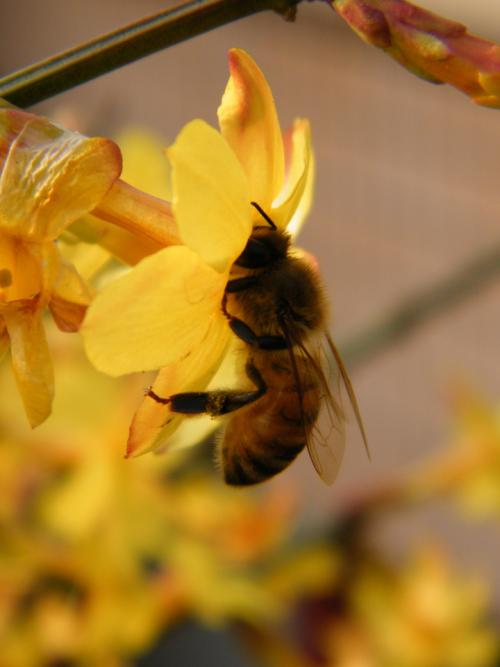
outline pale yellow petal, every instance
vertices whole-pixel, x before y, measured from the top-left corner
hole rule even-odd
[[[166,398],[178,393],[189,391],[203,391],[218,369],[230,335],[229,327],[223,319],[213,318],[204,338],[193,352],[176,363],[160,370],[152,388],[156,395],[162,398]],[[172,413],[168,405],[163,405],[150,396],[146,396],[135,414],[131,425],[126,455],[138,455],[162,446],[186,418],[182,415]],[[196,440],[185,444],[197,444]]]
[[[185,418],[175,432],[168,436],[167,442],[166,435],[161,431],[155,442],[155,447],[159,447],[158,452],[161,453],[164,449],[171,452],[186,448],[200,443],[216,429],[221,426],[221,420],[207,416]],[[245,361],[245,350],[240,340],[233,333],[230,337],[221,362],[216,372],[206,387],[206,391],[225,389],[241,389],[241,379],[245,377],[241,367]]]
[[[284,177],[284,154],[282,137],[272,92],[263,74],[254,61],[246,52],[240,49],[232,49],[229,53],[230,77],[218,111],[221,132],[241,162],[249,180],[252,199],[261,205],[264,210],[269,210],[271,204],[281,189]]]
[[[59,239],[58,246],[60,252],[63,259],[73,265],[78,274],[86,281],[92,280],[95,276],[101,272],[112,258],[107,250],[96,243],[88,243],[79,241],[75,235],[71,232],[67,232],[64,236],[64,240]]]
[[[64,261],[57,251],[57,257],[55,261],[57,268],[51,287],[49,307],[57,325],[62,331],[73,332],[79,329],[92,298],[92,292],[90,288],[70,263]]]
[[[98,369],[111,375],[118,375],[132,372],[156,369],[177,362],[185,356],[193,352],[203,339],[213,317],[222,317],[221,302],[225,285],[224,277],[205,264],[196,253],[183,246],[173,246],[162,250],[143,260],[127,273],[106,286],[96,297],[87,311],[87,316],[81,330],[89,358]]]
[[[44,254],[43,252],[44,263],[48,264],[50,259],[53,266],[50,282],[48,288],[53,293],[63,299],[87,305],[89,302],[92,294],[90,288],[79,274],[71,263],[65,260],[59,251],[58,246],[53,243],[43,244]]]
[[[172,165],[172,178],[174,194],[173,208],[181,239],[211,266],[219,271],[224,271],[231,265],[244,248],[251,232],[253,211],[247,181],[241,166],[234,154],[218,132],[202,120],[194,120],[184,127],[167,153]]]
[[[121,178],[135,187],[159,198],[171,201],[172,196],[170,166],[164,152],[162,139],[151,132],[143,129],[130,127],[122,131],[115,139],[121,150],[123,159],[123,169]]]
[[[26,303],[10,304],[1,310],[3,315],[11,343],[11,352],[13,369],[19,391],[22,398],[28,419],[32,427],[39,425],[50,415],[54,391],[53,369],[40,310],[36,308],[36,304],[27,301]]]
[[[285,229],[293,236],[297,235],[310,209],[314,184],[314,157],[312,148],[309,122],[305,119],[296,119],[291,130],[285,138],[285,145],[288,145],[289,162],[287,166],[286,180],[283,188],[278,197],[274,202],[270,214],[277,227]]]
[[[119,175],[121,168],[121,158],[119,149],[112,141],[101,138],[87,138],[77,133],[59,128],[43,118],[31,117],[27,121],[10,146],[0,174],[0,227],[12,234],[28,239],[38,241],[53,239],[67,226],[79,217],[95,208]],[[0,114],[9,112],[0,110]]]

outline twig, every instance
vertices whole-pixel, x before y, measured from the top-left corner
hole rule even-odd
[[[289,18],[299,0],[191,0],[174,6],[164,11],[95,39],[0,79],[0,96],[20,107],[30,106],[155,52],[243,17],[266,10],[273,10]]]

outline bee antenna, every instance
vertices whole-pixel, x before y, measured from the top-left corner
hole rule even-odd
[[[273,230],[277,230],[277,226],[265,212],[257,202],[252,201],[251,204],[269,224]]]

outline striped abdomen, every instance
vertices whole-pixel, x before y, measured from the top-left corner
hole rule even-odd
[[[318,416],[320,405],[320,392],[319,381],[308,369],[307,363],[300,357],[296,358],[302,392],[298,390],[290,365],[289,353],[285,351],[274,355],[274,361],[270,363],[269,356],[259,355],[252,360],[260,372],[267,386],[267,392],[254,403],[238,411],[230,418],[224,431],[220,448],[220,457],[225,480],[229,484],[238,486],[254,484],[265,480],[284,470],[305,447],[308,434],[313,427]]]

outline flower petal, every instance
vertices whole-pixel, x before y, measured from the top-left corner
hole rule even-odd
[[[173,209],[182,240],[211,266],[220,272],[226,270],[240,254],[246,244],[252,228],[251,220],[253,212],[247,181],[242,168],[234,154],[218,132],[202,120],[194,120],[184,127],[167,153],[172,165],[172,177],[174,194]]]
[[[118,375],[132,372],[156,369],[177,362],[185,356],[192,353],[204,338],[213,317],[223,319],[220,306],[225,284],[224,277],[205,264],[196,253],[183,246],[172,246],[144,259],[126,274],[112,282],[98,294],[89,308],[82,329],[87,354],[96,368],[111,375]]]
[[[252,199],[260,204],[265,210],[269,210],[272,202],[280,191],[284,177],[284,156],[282,136],[272,93],[264,75],[250,56],[242,49],[232,49],[229,53],[230,76],[218,113],[221,132],[241,162],[249,180]]]
[[[79,217],[95,208],[119,175],[121,168],[121,158],[119,149],[111,140],[100,138],[87,138],[77,133],[59,128],[45,119],[23,114],[24,123],[4,156],[0,178],[0,227],[15,235],[37,241],[53,239],[68,225]],[[5,133],[5,127],[13,120],[9,117],[17,111],[0,108],[0,135]]]
[[[223,321],[213,319],[204,339],[190,355],[185,357],[178,362],[160,370],[152,388],[156,395],[164,398],[186,391],[203,391],[213,376],[217,371],[230,336],[230,331]],[[163,405],[147,395],[135,414],[131,424],[126,456],[138,455],[154,449],[162,445],[187,417],[172,413],[168,405]],[[195,445],[200,440],[186,443]]]
[[[2,234],[0,230],[0,269],[1,273],[0,296],[0,301],[5,302],[35,298],[42,290],[42,277],[39,258],[38,247],[34,244],[24,243],[8,235]]]
[[[282,191],[273,204],[270,214],[278,228],[285,229],[295,237],[310,209],[314,182],[314,157],[312,149],[309,122],[305,119],[296,119],[291,130],[288,134],[285,145],[289,144],[289,161],[285,184]]]
[[[184,418],[182,422],[172,435],[168,435],[168,442],[165,442],[167,435],[161,431],[156,439],[155,446],[160,454],[166,448],[170,453],[200,443],[222,424],[221,420],[206,415],[201,416]],[[241,379],[244,375],[241,366],[245,359],[245,354],[242,355],[242,342],[234,335],[229,338],[228,344],[224,351],[223,357],[217,370],[204,389],[208,391],[219,390],[223,388],[239,388],[241,384]]]
[[[27,301],[10,304],[1,310],[3,315],[11,343],[12,364],[16,380],[30,424],[34,427],[40,424],[50,415],[54,391],[53,369],[42,320],[42,314],[35,303]]]
[[[123,159],[123,169],[121,178],[135,187],[154,196],[168,201],[172,201],[172,196],[170,166],[165,156],[161,139],[152,133],[138,128],[127,128],[115,138],[121,150]]]
[[[71,264],[67,263],[58,254],[57,263],[57,273],[52,285],[49,307],[56,323],[59,329],[63,331],[72,332],[78,331],[86,312],[87,308],[91,301],[91,291],[89,287]]]
[[[109,263],[111,259],[109,252],[95,242],[81,242],[77,240],[77,236],[71,232],[66,232],[58,241],[57,247],[64,261],[70,262],[80,277],[86,281],[94,279],[104,268]]]

